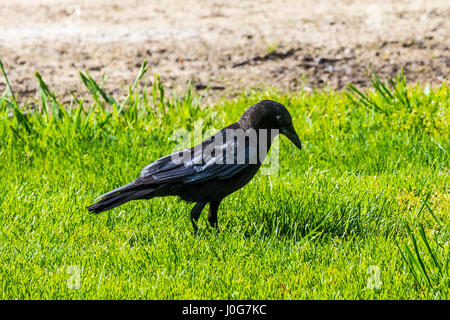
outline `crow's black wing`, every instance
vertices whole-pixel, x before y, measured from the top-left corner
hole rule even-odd
[[[248,142],[245,147],[239,145],[238,139],[235,139],[211,146],[210,145],[214,140],[208,143],[203,143],[191,149],[187,149],[164,157],[152,163],[144,168],[141,172],[140,180],[144,183],[148,181],[158,184],[174,182],[181,182],[186,184],[202,182],[214,179],[227,179],[234,176],[243,170],[249,165],[252,148],[249,148]],[[238,157],[238,152],[243,153],[242,157]],[[207,146],[210,146],[208,151]]]
[[[119,197],[125,197],[129,192],[131,197],[136,192],[145,192],[149,193],[160,185],[168,183],[177,183],[192,184],[206,181],[216,179],[222,180],[231,178],[239,173],[254,162],[249,159],[254,159],[256,152],[256,148],[249,145],[249,141],[241,142],[236,138],[223,141],[219,139],[214,138],[218,136],[223,138],[223,130],[201,144],[193,148],[180,151],[161,158],[142,169],[140,177],[126,185],[113,190],[99,197],[95,201],[100,200],[104,202],[114,199],[125,200]]]

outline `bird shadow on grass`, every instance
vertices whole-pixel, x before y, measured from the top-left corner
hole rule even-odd
[[[230,222],[230,225],[235,224],[240,226],[239,229],[245,237],[278,237],[287,238],[295,241],[306,237],[321,238],[326,236],[332,238],[337,237],[347,239],[355,236],[360,237],[370,237],[376,234],[388,236],[396,232],[397,228],[402,222],[390,214],[388,209],[389,205],[386,197],[380,201],[373,202],[369,205],[364,206],[359,202],[355,203],[347,202],[339,203],[323,208],[313,208],[307,203],[297,206],[287,206],[278,210],[256,209],[249,212],[242,216],[234,218],[240,220],[237,222]]]

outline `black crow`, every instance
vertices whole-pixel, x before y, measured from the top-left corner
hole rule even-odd
[[[265,158],[273,140],[278,133],[282,133],[292,141],[294,145],[301,149],[301,142],[293,126],[291,116],[286,108],[282,104],[269,100],[263,100],[247,109],[236,123],[230,125],[191,149],[186,149],[161,158],[142,169],[140,177],[126,185],[111,191],[99,197],[96,203],[87,208],[90,212],[97,213],[111,209],[131,200],[146,199],[162,196],[177,196],[186,201],[196,203],[189,216],[196,234],[198,230],[196,223],[204,207],[209,203],[208,221],[212,227],[218,227],[217,213],[220,202],[227,196],[246,185],[257,172]]]

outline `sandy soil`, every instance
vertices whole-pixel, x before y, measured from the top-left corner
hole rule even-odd
[[[449,68],[450,0],[368,1],[349,0],[337,1],[324,0],[308,1],[248,1],[166,0],[162,1],[138,0],[80,0],[76,1],[36,0],[9,0],[0,3],[0,57],[4,63],[15,91],[26,97],[38,95],[34,72],[39,71],[50,86],[63,98],[71,90],[81,94],[85,93],[78,75],[79,70],[88,70],[93,77],[99,79],[104,72],[107,76],[107,90],[116,95],[123,94],[135,77],[142,61],[148,60],[150,68],[143,82],[151,84],[154,73],[159,73],[168,87],[179,91],[189,79],[200,91],[209,86],[207,96],[214,99],[250,88],[274,86],[286,91],[319,87],[342,89],[350,81],[361,87],[367,85],[366,71],[369,65],[382,76],[393,76],[402,66],[409,81],[437,85],[448,78]],[[1,78],[0,91],[6,86]]]

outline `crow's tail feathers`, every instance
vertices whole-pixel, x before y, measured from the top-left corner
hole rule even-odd
[[[86,209],[92,213],[98,213],[109,210],[116,207],[121,205],[126,202],[133,200],[142,199],[144,198],[147,199],[151,197],[151,193],[156,189],[150,188],[142,189],[142,185],[138,190],[133,183],[131,183],[111,191],[99,197],[95,201],[100,200]]]

